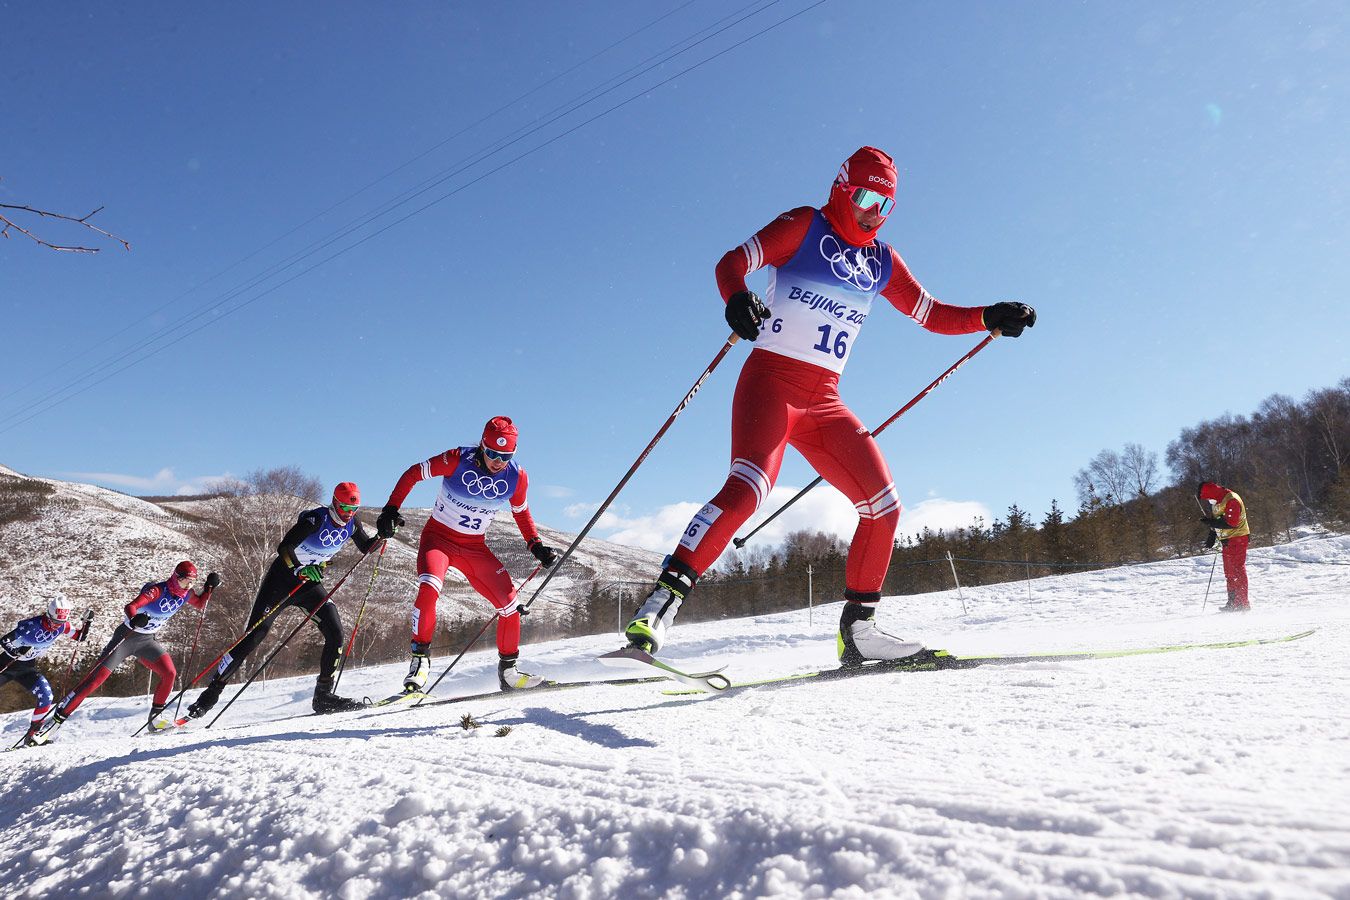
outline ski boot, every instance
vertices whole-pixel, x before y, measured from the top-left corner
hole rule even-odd
[[[413,641],[411,647],[412,655],[408,672],[404,679],[403,686],[405,693],[414,693],[421,692],[427,684],[430,668],[429,642],[419,642]]]
[[[522,672],[517,665],[518,654],[500,655],[498,667],[499,685],[503,691],[525,690],[539,686],[546,681],[543,677]]]
[[[189,717],[195,719],[203,717],[213,708],[225,686],[224,683],[213,679],[202,693],[189,707]]]
[[[1221,612],[1244,612],[1249,611],[1250,607],[1249,602],[1238,598],[1236,592],[1230,590],[1228,593],[1228,600],[1226,604],[1218,609]]]
[[[42,735],[42,728],[46,720],[32,723],[24,737],[21,746],[26,747],[39,746],[47,742],[47,738]]]
[[[664,642],[666,630],[671,627],[681,605],[693,587],[697,576],[691,569],[675,560],[668,559],[666,567],[657,580],[656,585],[625,628],[624,634],[630,645],[654,655]]]
[[[52,714],[51,718],[41,725],[37,731],[30,725],[29,733],[25,737],[25,746],[41,745],[55,742],[55,732],[68,718],[67,714],[59,709]]]
[[[913,656],[924,650],[922,643],[903,640],[880,629],[875,622],[875,606],[863,604],[879,601],[881,593],[865,593],[845,590],[846,600],[859,600],[863,602],[846,602],[841,617],[839,631],[837,635],[837,653],[842,667],[849,668],[859,667],[866,661],[883,661],[900,659]]]
[[[312,709],[317,714],[325,714],[363,709],[366,704],[362,701],[337,695],[332,691],[333,683],[331,678],[321,678],[317,681],[312,701]]]
[[[148,733],[160,733],[173,730],[177,726],[177,722],[173,719],[163,717],[163,713],[166,707],[165,705],[152,705],[149,713],[147,727]]]

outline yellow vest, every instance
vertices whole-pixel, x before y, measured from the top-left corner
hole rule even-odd
[[[1237,493],[1230,490],[1224,496],[1216,505],[1217,515],[1221,517],[1230,500],[1236,501],[1240,509],[1240,519],[1237,527],[1216,529],[1219,540],[1226,540],[1240,536],[1246,536],[1250,534],[1244,501]]]

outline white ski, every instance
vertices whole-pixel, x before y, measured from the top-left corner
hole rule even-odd
[[[630,646],[596,657],[601,664],[631,668],[655,668],[670,678],[697,690],[712,693],[719,692],[729,687],[731,683],[729,679],[719,671],[706,673],[687,673],[656,658],[649,653],[636,647]]]

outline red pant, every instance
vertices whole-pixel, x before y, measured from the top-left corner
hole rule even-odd
[[[738,381],[733,404],[731,472],[719,493],[692,521],[673,556],[700,575],[717,559],[741,525],[749,518],[768,495],[778,475],[787,444],[798,450],[817,472],[854,502],[860,517],[847,557],[845,587],[857,592],[875,592],[881,589],[890,559],[901,507],[890,472],[875,440],[838,395],[838,375],[815,366],[758,349],[749,355]]]
[[[1245,560],[1249,543],[1249,536],[1232,537],[1223,543],[1222,556],[1229,600],[1236,606],[1249,606],[1248,581],[1245,569]]]
[[[516,589],[505,567],[487,546],[484,537],[460,535],[433,519],[427,522],[421,534],[418,558],[419,587],[412,616],[414,642],[429,643],[433,638],[437,604],[447,569],[452,566],[464,574],[475,589],[495,606],[501,614],[498,619],[496,633],[499,654],[514,655],[519,650],[520,617],[516,609]]]

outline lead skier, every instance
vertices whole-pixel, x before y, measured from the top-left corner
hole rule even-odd
[[[177,676],[175,663],[167,650],[155,636],[185,604],[202,611],[209,603],[214,590],[222,581],[215,571],[207,575],[203,591],[193,591],[192,585],[198,574],[197,566],[188,559],[177,565],[169,578],[161,582],[144,584],[136,598],[124,607],[124,621],[115,630],[96,665],[62,701],[53,715],[53,723],[44,733],[45,738],[63,724],[93,692],[97,690],[124,660],[133,656],[156,676],[147,726],[152,733],[173,728],[174,723],[161,717]]]
[[[0,687],[11,681],[17,682],[35,696],[36,704],[22,744],[29,747],[40,742],[39,734],[53,706],[53,691],[46,677],[36,669],[35,660],[46,654],[60,637],[69,636],[78,643],[86,640],[93,615],[92,610],[87,611],[79,629],[71,622],[72,609],[64,594],[58,593],[50,600],[45,613],[18,622],[12,630],[0,637]]]
[[[718,494],[693,517],[651,591],[624,630],[630,644],[655,654],[698,578],[720,555],[737,530],[767,498],[778,475],[786,445],[794,446],[816,471],[851,500],[860,515],[846,563],[844,604],[836,647],[843,666],[908,657],[924,647],[882,631],[874,620],[901,510],[895,484],[875,439],[838,395],[838,381],[875,299],[880,296],[927,331],[954,335],[989,330],[1014,338],[1036,322],[1035,310],[1022,303],[1002,302],[982,307],[958,307],[939,302],[917,282],[896,250],[876,236],[895,204],[897,173],[891,157],[874,147],[862,147],[844,162],[823,208],[799,207],[783,214],[721,258],[715,275],[725,303],[725,319],[737,335],[756,344],[743,366],[734,396],[730,474]],[[746,287],[746,275],[770,266],[766,303]]]
[[[323,714],[361,708],[362,702],[336,695],[332,690],[335,671],[342,652],[343,634],[338,609],[323,589],[322,580],[327,565],[350,538],[363,555],[377,545],[380,538],[367,531],[357,514],[361,502],[358,485],[345,481],[335,487],[330,505],[302,512],[296,524],[290,528],[277,547],[277,553],[259,587],[249,619],[251,629],[223,659],[207,687],[189,707],[189,717],[199,718],[207,714],[247,658],[269,633],[278,605],[298,607],[311,615],[325,642],[312,701],[312,711]]]
[[[477,592],[488,599],[498,611],[496,637],[499,655],[498,674],[502,691],[534,688],[544,679],[521,671],[517,666],[521,626],[517,590],[503,564],[487,546],[485,534],[496,514],[508,505],[531,554],[545,567],[555,564],[558,552],[543,543],[527,506],[528,475],[514,458],[519,432],[509,417],[495,416],[486,423],[479,443],[452,449],[410,467],[401,475],[377,521],[378,532],[388,538],[404,522],[398,511],[414,485],[427,478],[441,476],[440,493],[420,536],[418,559],[419,586],[412,615],[411,664],[403,685],[407,693],[425,688],[430,668],[430,645],[434,633],[436,606],[447,570],[452,566],[464,573]]]

